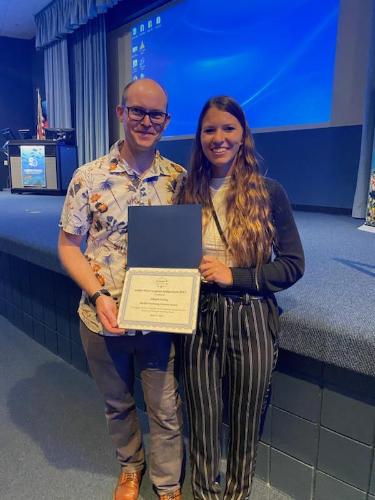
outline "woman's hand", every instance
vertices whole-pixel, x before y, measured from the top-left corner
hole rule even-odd
[[[220,285],[228,286],[233,284],[233,278],[231,270],[222,262],[215,257],[211,256],[203,256],[202,260],[199,267],[201,274],[206,281],[210,282],[214,282]]]

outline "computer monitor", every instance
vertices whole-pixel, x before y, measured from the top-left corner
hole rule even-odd
[[[20,139],[26,140],[27,139],[32,139],[32,134],[30,129],[19,129],[18,132]]]
[[[12,129],[8,128],[5,128],[0,130],[0,134],[2,137],[4,141],[4,143],[3,148],[5,144],[6,143],[11,140],[15,140],[16,138],[15,134],[13,133]]]
[[[76,138],[75,129],[69,128],[45,128],[45,134],[46,140],[51,140],[68,145],[76,145]]]

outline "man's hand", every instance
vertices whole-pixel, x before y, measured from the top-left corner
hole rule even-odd
[[[233,278],[232,273],[229,267],[215,257],[209,256],[203,256],[202,260],[200,264],[199,269],[204,279],[209,282],[214,282],[220,285],[228,286],[233,284]]]
[[[126,330],[118,328],[117,319],[117,310],[116,303],[112,297],[104,295],[100,295],[97,299],[95,304],[98,317],[103,326],[104,330],[108,331],[109,333],[122,335]]]
[[[81,252],[80,245],[84,236],[78,235],[73,235],[60,230],[58,247],[60,260],[65,268],[76,283],[86,292],[88,296],[92,296],[97,290],[101,289],[103,285],[99,282],[87,260]],[[96,302],[96,310],[98,317],[106,331],[115,334],[124,334],[124,329],[118,328],[117,321],[117,310],[116,303],[112,297],[100,295]]]

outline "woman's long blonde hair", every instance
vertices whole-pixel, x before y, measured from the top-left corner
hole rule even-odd
[[[212,98],[204,105],[199,118],[191,160],[191,170],[182,197],[182,203],[199,203],[203,208],[204,220],[210,216],[210,194],[209,185],[212,174],[212,168],[202,150],[201,139],[202,122],[209,109],[214,108],[231,114],[239,121],[243,129],[243,142],[231,171],[231,178],[226,199],[227,226],[225,233],[231,255],[238,266],[243,267],[254,266],[259,270],[260,265],[269,259],[271,253],[274,234],[269,195],[263,178],[259,172],[258,161],[253,139],[243,111],[239,104],[233,99],[227,96],[218,96]]]

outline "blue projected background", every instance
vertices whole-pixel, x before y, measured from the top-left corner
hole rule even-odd
[[[167,131],[168,136],[194,134],[201,106],[211,95],[230,94],[242,104],[252,128],[318,124],[330,122],[331,115],[334,69],[339,0],[288,0],[237,0],[228,4],[228,0],[182,0],[131,25],[132,78],[153,77],[165,86],[169,94],[169,109],[172,114],[172,120]]]

